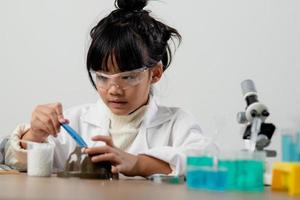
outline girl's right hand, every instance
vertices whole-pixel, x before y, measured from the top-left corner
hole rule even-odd
[[[31,122],[31,126],[28,132],[24,133],[26,134],[21,138],[24,140],[28,140],[38,142],[43,142],[49,135],[53,135],[55,138],[60,131],[60,123],[68,123],[68,120],[64,118],[62,104],[60,103],[53,103],[51,104],[40,105],[36,107],[32,114]]]

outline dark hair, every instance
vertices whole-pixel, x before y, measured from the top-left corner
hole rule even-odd
[[[172,58],[172,54],[170,46],[168,42],[171,39],[174,43],[174,38],[181,42],[181,36],[177,30],[155,19],[148,14],[151,12],[143,9],[147,4],[148,0],[115,0],[115,4],[116,10],[112,11],[109,15],[99,21],[97,25],[90,31],[91,41],[87,56],[87,68],[90,79],[94,87],[96,87],[92,79],[90,71],[111,71],[108,67],[108,59],[114,59],[120,72],[127,71],[143,67],[152,67],[160,61],[162,61],[163,69],[167,69],[171,62]]]

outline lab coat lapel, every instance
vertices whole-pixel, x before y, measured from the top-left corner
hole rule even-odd
[[[167,121],[171,119],[171,113],[167,111],[168,112],[160,112],[159,108],[155,99],[155,97],[151,96],[149,102],[149,106],[145,114],[145,117],[142,124],[141,125],[140,130],[138,134],[130,148],[128,150],[129,153],[137,154],[144,151],[148,150],[152,145],[150,144],[151,140],[151,136],[150,134],[154,131],[149,131],[150,129],[154,129],[158,126]]]
[[[108,133],[109,127],[108,109],[106,106],[101,100],[98,100],[94,106],[95,107],[91,107],[86,114],[81,117],[82,124],[86,124],[88,126],[92,126],[93,131],[92,135],[90,132],[91,137],[92,136],[96,135],[95,134],[99,135],[100,134],[105,135],[109,135],[109,131]],[[96,131],[96,132],[94,131],[95,129]]]

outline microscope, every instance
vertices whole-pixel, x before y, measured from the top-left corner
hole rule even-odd
[[[265,122],[267,118],[270,114],[267,107],[263,103],[259,102],[256,89],[253,81],[248,79],[241,82],[241,87],[243,96],[246,102],[246,106],[245,111],[237,113],[237,119],[238,123],[246,125],[243,135],[243,139],[245,142],[245,146],[246,150],[252,151],[265,151],[267,157],[276,157],[276,151],[272,150],[264,150],[270,143],[274,132],[276,128],[272,123],[267,123]]]

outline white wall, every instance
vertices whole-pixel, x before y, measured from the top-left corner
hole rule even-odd
[[[208,134],[215,135],[215,129],[220,130],[216,141],[221,144],[222,149],[242,148],[241,127],[235,120],[236,113],[244,109],[245,103],[241,95],[240,82],[246,78],[251,78],[255,81],[259,94],[259,99],[267,105],[271,112],[270,120],[279,127],[296,126],[300,124],[300,91],[297,84],[300,77],[300,14],[299,10],[300,1],[294,0],[183,0],[171,0],[157,1],[153,0],[147,8],[151,9],[154,15],[177,28],[183,37],[183,41],[174,58],[174,62],[158,87],[162,103],[182,107],[191,112],[197,117],[203,128]],[[97,96],[88,81],[85,69],[85,55],[87,50],[88,32],[98,19],[113,9],[113,0],[50,0],[0,0],[0,89],[1,93],[0,116],[0,134],[9,134],[19,122],[28,122],[32,111],[37,104],[59,101],[66,107],[88,102],[93,102]],[[271,147],[280,150],[280,139],[278,131],[273,139]]]

